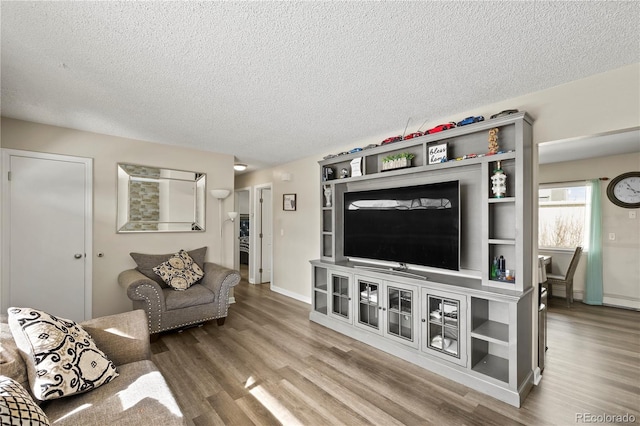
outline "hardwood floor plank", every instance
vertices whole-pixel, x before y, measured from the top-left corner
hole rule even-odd
[[[372,424],[397,425],[403,424],[370,402],[366,397],[362,399],[362,390],[357,393],[353,392],[340,384],[338,376],[331,378],[315,369],[311,368],[301,372],[303,376],[332,395],[336,398],[345,401],[349,401],[349,407]]]
[[[340,425],[342,424],[351,426],[366,425],[370,424],[366,419],[354,412],[340,400],[333,397],[332,395],[316,385],[293,369],[287,367],[280,370],[280,374],[284,377],[289,388],[297,391],[300,397],[304,399],[307,404],[314,407],[321,415],[327,419],[328,424],[335,425]]]
[[[226,392],[222,391],[214,395],[208,397],[207,400],[213,409],[218,415],[225,425],[236,425],[241,426],[248,425],[252,425],[253,423],[249,417],[236,405],[235,400],[230,397]]]

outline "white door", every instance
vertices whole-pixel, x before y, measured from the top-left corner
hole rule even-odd
[[[24,306],[43,310],[58,316],[78,321],[91,318],[91,193],[92,159],[80,158],[11,150],[3,150],[4,185],[3,198],[3,252],[8,255],[3,256],[3,311],[10,306]]]
[[[271,270],[272,266],[272,193],[270,184],[267,184],[254,187],[254,198],[251,235],[250,260],[249,282],[253,284],[258,284],[272,282]]]
[[[261,222],[262,226],[262,256],[261,265],[262,271],[261,278],[261,282],[272,282],[271,276],[272,252],[272,201],[271,188],[266,188],[262,190],[263,207],[262,210],[262,218]]]

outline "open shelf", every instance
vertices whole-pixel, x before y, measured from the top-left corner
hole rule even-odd
[[[487,201],[492,204],[494,203],[498,204],[499,203],[515,203],[515,197],[504,197],[502,198],[489,198]]]
[[[504,345],[508,345],[509,333],[509,329],[508,324],[488,320],[472,330],[471,335],[473,337],[490,342]]]
[[[489,244],[494,244],[499,245],[497,244],[506,245],[515,245],[516,243],[517,242],[513,239],[489,239]]]
[[[508,383],[509,379],[509,360],[490,354],[488,354],[484,357],[472,367],[473,370],[479,373],[493,378],[502,382]]]

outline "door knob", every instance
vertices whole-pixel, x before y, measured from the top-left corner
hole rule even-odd
[[[78,259],[82,258],[82,254],[76,253],[74,256],[75,259]]]

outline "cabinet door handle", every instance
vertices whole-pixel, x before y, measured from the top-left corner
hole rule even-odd
[[[426,322],[426,319],[425,320],[424,318],[420,320],[424,323]]]
[[[82,254],[77,253],[77,254],[74,255],[75,260],[76,259],[78,259],[82,258]]]
[[[385,311],[386,311],[386,308],[383,307],[382,310]]]

